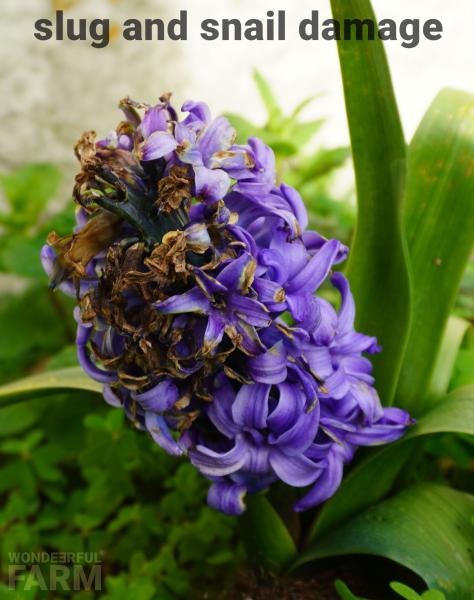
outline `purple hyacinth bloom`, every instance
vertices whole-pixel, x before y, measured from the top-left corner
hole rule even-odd
[[[284,183],[277,185],[274,152],[258,138],[237,141],[235,131],[224,117],[213,118],[204,102],[185,102],[181,120],[165,94],[154,107],[124,99],[120,104],[125,120],[102,140],[96,141],[93,132],[84,134],[75,149],[81,166],[73,191],[78,206],[76,230],[64,238],[51,233],[40,257],[53,286],[76,298],[77,356],[86,374],[104,385],[104,399],[110,406],[121,407],[136,427],[145,431],[169,454],[186,457],[210,482],[208,505],[231,515],[245,511],[245,494],[261,491],[278,481],[303,490],[294,508],[299,511],[314,507],[334,494],[340,484],[344,468],[359,447],[389,443],[402,436],[411,420],[405,411],[383,407],[377,394],[369,355],[380,351],[375,339],[354,330],[355,307],[347,279],[335,267],[347,258],[347,247],[308,229],[308,215],[299,193]],[[324,283],[331,284],[342,298],[338,312],[319,292]]]

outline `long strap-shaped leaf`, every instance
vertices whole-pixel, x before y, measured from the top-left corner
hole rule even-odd
[[[405,225],[413,275],[413,321],[397,391],[397,403],[415,414],[421,414],[427,407],[419,405],[419,399],[426,397],[447,320],[474,241],[474,95],[452,90],[443,90],[435,100],[420,125],[410,146],[408,168]]]
[[[381,40],[340,40],[338,44],[355,171],[358,201],[358,214],[355,238],[353,242],[347,271],[357,306],[357,326],[366,333],[377,336],[384,352],[374,360],[378,388],[384,404],[391,404],[408,331],[410,315],[410,291],[406,252],[402,232],[402,203],[405,172],[406,147],[386,57]],[[331,0],[333,15],[339,21],[346,19],[376,19],[369,0]]]
[[[376,451],[375,450],[346,477],[336,494],[322,508],[308,537],[308,546],[317,545],[319,538],[380,500],[390,491],[397,476],[411,454],[418,438],[431,434],[452,432],[474,434],[474,386],[466,386],[455,391],[445,397],[438,405],[422,418],[419,422],[406,436],[396,443]]]
[[[474,596],[474,566],[472,556],[474,496],[439,485],[423,484],[407,489],[391,499],[370,508],[342,527],[320,540],[300,562],[340,555],[357,554],[373,554],[391,559],[409,568],[421,576],[428,585],[444,592],[448,600],[471,600]]]
[[[44,373],[19,380],[0,387],[0,408],[11,405],[29,398],[34,398],[64,391],[82,390],[101,393],[102,386],[88,377],[80,367],[73,367]]]

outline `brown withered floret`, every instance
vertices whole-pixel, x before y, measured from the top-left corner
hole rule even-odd
[[[67,277],[86,278],[86,268],[92,258],[110,246],[117,238],[121,224],[120,220],[113,214],[100,210],[78,233],[63,237],[58,236],[54,231],[48,235],[47,242],[56,252],[57,256],[50,284],[53,288]]]
[[[160,210],[169,213],[179,208],[184,201],[189,202],[192,196],[192,181],[189,176],[187,167],[173,166],[170,170],[169,175],[165,177],[158,182],[158,196],[156,203]]]

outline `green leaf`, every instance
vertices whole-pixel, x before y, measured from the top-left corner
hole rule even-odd
[[[351,154],[350,148],[346,147],[339,147],[327,150],[320,150],[314,155],[301,163],[296,174],[295,185],[298,187],[307,182],[327,174],[345,164]],[[293,173],[289,175],[295,176]]]
[[[451,380],[454,368],[461,344],[470,324],[464,319],[457,317],[451,316],[448,320],[442,340],[439,349],[438,354],[432,374],[430,384],[428,389],[428,393],[438,398],[447,392]]]
[[[398,594],[407,600],[422,600],[419,594],[408,586],[402,583],[396,582],[391,582],[390,587]]]
[[[474,349],[464,348],[459,351],[454,368],[453,375],[450,386],[453,389],[463,386],[470,385],[474,385]]]
[[[253,563],[271,573],[279,573],[296,558],[297,552],[295,544],[288,530],[280,517],[265,496],[260,493],[248,496],[246,512],[242,518],[243,535],[247,551]]]
[[[426,590],[421,596],[411,588],[403,583],[397,582],[391,582],[390,587],[398,594],[407,600],[445,600],[445,595],[441,591],[433,589]]]
[[[405,216],[405,227],[413,274],[413,319],[397,391],[397,403],[415,414],[424,412],[419,399],[425,399],[432,376],[444,329],[472,248],[474,235],[474,96],[453,90],[444,90],[437,97],[424,117],[411,143],[409,153]]]
[[[8,436],[17,435],[32,426],[40,417],[42,409],[38,402],[31,401],[26,405],[22,404],[9,406],[2,409],[0,421],[0,438]]]
[[[309,97],[300,102],[295,108],[292,113],[290,119],[292,120],[296,120],[304,109],[316,100],[320,98],[320,97],[324,94],[320,93]]]
[[[13,234],[3,237],[1,251],[1,256],[2,270],[13,274],[20,277],[33,278],[45,282],[46,276],[41,264],[40,257],[40,250],[44,243],[45,239],[44,235],[32,237],[20,236],[17,234]]]
[[[325,121],[325,119],[318,119],[316,120],[298,123],[291,123],[291,125],[289,137],[297,149],[306,145],[321,128]]]
[[[50,164],[32,164],[20,168],[8,174],[0,174],[0,184],[3,189],[11,210],[8,215],[4,215],[13,226],[19,226],[36,225],[37,218],[44,208],[48,200],[52,198],[58,189],[61,178],[61,174],[58,168]]]
[[[363,332],[376,336],[384,351],[373,362],[379,392],[384,405],[392,402],[408,332],[410,315],[410,291],[407,254],[402,232],[402,204],[406,163],[406,147],[386,57],[381,40],[340,40],[338,44],[356,179],[358,202],[358,220],[347,271],[358,311],[356,325]],[[333,15],[338,21],[354,18],[376,20],[369,0],[331,0]]]
[[[260,128],[241,116],[230,113],[225,114],[226,117],[237,132],[237,139],[238,143],[246,144],[249,138],[256,135],[260,137],[262,132]]]
[[[418,438],[427,435],[450,432],[474,434],[474,385],[452,392],[429,413],[425,415],[407,435],[396,443],[371,452],[369,456],[349,473],[334,496],[326,502],[319,514],[308,536],[308,544],[313,544],[325,534],[386,496],[391,489],[395,480],[403,466],[416,448]]]
[[[373,554],[393,560],[416,572],[427,584],[444,592],[448,600],[470,600],[474,591],[474,571],[471,551],[474,530],[471,520],[474,509],[474,496],[435,484],[423,484],[407,489],[394,497],[371,508],[322,539],[298,560],[299,564],[322,558],[353,554]]]
[[[67,342],[65,327],[69,320],[69,313],[64,320],[59,317],[50,299],[56,300],[55,296],[50,298],[44,284],[40,286],[31,286],[24,292],[20,294],[5,294],[0,297],[0,380],[11,380],[23,374],[26,369],[31,368],[47,355],[58,351]],[[69,304],[63,303],[64,299],[57,296],[58,304],[64,312],[69,312]]]
[[[268,114],[269,122],[278,121],[283,118],[283,113],[273,92],[268,82],[258,70],[254,70],[254,79],[263,102]]]
[[[65,391],[80,390],[84,390],[101,394],[102,390],[102,385],[89,378],[80,367],[73,367],[44,373],[22,379],[0,387],[0,407],[11,405],[29,398],[48,395]]]
[[[336,591],[341,599],[342,600],[368,600],[368,599],[358,596],[352,593],[348,586],[341,580],[335,580],[335,587]]]

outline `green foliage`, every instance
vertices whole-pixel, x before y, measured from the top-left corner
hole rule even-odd
[[[235,521],[211,510],[205,504],[207,484],[191,465],[168,457],[144,435],[134,431],[120,410],[110,409],[97,395],[82,394],[73,396],[66,395],[26,406],[36,406],[35,418],[13,433],[0,438],[0,498],[1,562],[7,569],[10,552],[59,551],[100,553],[103,571],[107,573],[105,598],[179,598],[187,595],[197,580],[204,582],[223,576],[236,559],[235,550],[231,552],[228,547],[234,538]]]
[[[434,589],[425,590],[421,595],[405,584],[398,582],[391,582],[390,587],[400,596],[408,600],[446,600],[445,596],[441,591]],[[353,594],[346,584],[340,580],[335,581],[335,588],[341,600],[369,600]]]
[[[8,174],[0,174],[0,184],[6,200],[6,210],[0,213],[0,274],[23,278],[21,292],[9,294],[5,285],[0,300],[0,322],[2,334],[0,338],[0,383],[14,379],[39,364],[49,356],[60,351],[63,346],[75,338],[69,319],[73,304],[60,295],[54,295],[48,292],[39,254],[48,232],[54,229],[65,232],[73,228],[74,216],[71,210],[47,216],[47,202],[57,193],[60,180],[59,170],[52,165],[42,164],[26,165]]]
[[[471,550],[474,529],[471,520],[474,509],[474,496],[453,490],[445,486],[425,483],[407,489],[390,499],[369,508],[322,539],[307,553],[306,560],[340,555],[359,554],[375,554],[395,561],[417,572],[427,584],[443,591],[448,600],[467,600],[471,598],[474,585]]]
[[[13,379],[21,375],[24,371],[39,363],[43,358],[60,350],[70,339],[70,325],[59,319],[56,307],[44,285],[32,285],[19,294],[6,293],[0,297],[0,322],[1,326],[0,347],[0,382]],[[69,317],[72,307],[69,302],[63,299],[59,301]]]
[[[344,582],[340,580],[335,580],[335,588],[341,600],[368,600],[368,599],[357,596],[351,592],[349,588]]]
[[[431,589],[424,591],[421,595],[417,593],[412,589],[408,586],[399,582],[393,582],[389,585],[396,593],[407,600],[446,600],[445,595],[440,591],[435,589]]]
[[[245,542],[254,564],[258,564],[271,573],[279,573],[296,558],[297,550],[295,543],[281,518],[266,497],[261,494],[255,494],[247,499],[247,509],[244,515],[242,525]]]
[[[0,387],[0,406],[6,406],[20,401],[26,398],[45,396],[51,395],[53,393],[68,390],[78,391],[83,390],[95,392],[101,394],[102,386],[88,377],[80,367],[72,367],[64,369],[60,369],[53,371],[47,371],[40,374],[31,376]]]
[[[37,223],[39,217],[45,209],[47,203],[57,192],[61,178],[60,171],[52,164],[34,164],[22,167],[8,174],[0,174],[0,184],[3,189],[8,205],[9,211],[0,215],[0,223],[8,229],[15,231],[24,231]]]
[[[437,97],[427,112],[414,137],[409,150],[405,226],[413,273],[413,311],[411,332],[402,367],[397,394],[397,403],[417,415],[422,413],[424,407],[420,405],[420,398],[426,397],[446,322],[452,309],[460,282],[467,265],[474,239],[474,204],[472,200],[474,192],[474,162],[474,96],[453,90],[444,90]]]

